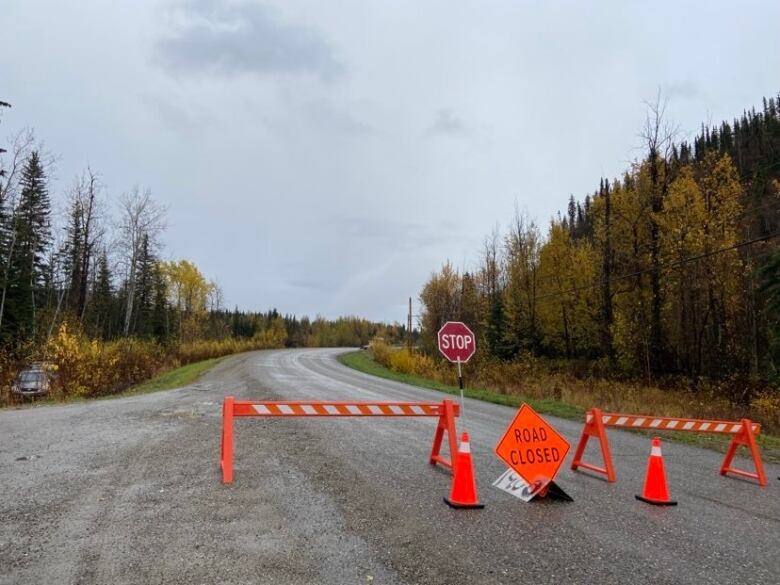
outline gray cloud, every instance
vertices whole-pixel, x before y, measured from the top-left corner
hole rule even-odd
[[[283,22],[275,11],[267,6],[245,2],[233,3],[222,0],[190,0],[174,11],[179,21],[173,34],[158,41],[154,54],[154,61],[170,72],[187,74],[200,73],[214,73],[229,75],[244,73],[260,75],[277,74],[313,74],[324,80],[332,80],[343,73],[344,67],[335,57],[332,48],[316,29],[298,24]]]
[[[690,79],[687,79],[682,81],[671,83],[666,85],[665,90],[666,95],[671,99],[675,98],[688,99],[695,99],[703,96],[703,92],[696,82]]]
[[[329,228],[341,235],[339,244],[324,244],[325,249],[317,262],[311,260],[286,262],[280,269],[283,282],[290,287],[318,292],[343,291],[350,283],[359,282],[369,275],[381,274],[396,262],[406,265],[413,253],[419,254],[424,249],[453,241],[462,230],[450,222],[431,222],[427,224],[411,221],[384,220],[371,217],[349,216],[328,221]],[[352,261],[344,262],[348,256]]]
[[[406,251],[425,246],[437,245],[452,240],[457,232],[457,227],[448,222],[431,222],[427,224],[417,222],[384,220],[370,217],[348,217],[334,221],[335,228],[342,234],[358,243],[373,240],[378,242],[387,250]]]
[[[451,109],[441,109],[436,113],[436,117],[433,123],[428,129],[426,133],[429,135],[462,135],[469,134],[469,130],[461,118],[459,118]]]

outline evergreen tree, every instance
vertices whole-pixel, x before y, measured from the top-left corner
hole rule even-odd
[[[766,295],[766,311],[767,323],[770,334],[770,375],[776,382],[780,381],[780,248],[776,248],[769,256],[768,260],[759,272],[762,292]]]
[[[145,234],[142,239],[140,251],[136,269],[137,273],[135,278],[136,286],[135,326],[132,332],[142,336],[147,336],[153,333],[152,319],[154,296],[154,281],[157,268],[157,262],[153,252],[150,248],[148,235]]]
[[[12,219],[13,234],[9,254],[7,292],[3,314],[3,337],[22,338],[32,335],[35,329],[36,297],[47,271],[46,260],[46,253],[51,241],[50,224],[50,203],[45,172],[38,151],[33,151],[25,163],[20,182],[21,190],[19,201]]]
[[[82,214],[79,202],[75,200],[71,207],[68,227],[66,229],[66,240],[64,246],[59,255],[61,259],[63,271],[67,278],[68,297],[68,305],[72,310],[77,311],[78,293],[81,280],[81,261],[83,241],[82,224]]]
[[[576,204],[575,200],[573,195],[570,195],[568,206],[568,227],[570,231],[570,235],[571,239],[575,239],[577,235],[576,230],[577,225]]]
[[[159,263],[154,266],[152,274],[152,284],[154,300],[150,316],[150,330],[155,339],[161,342],[167,340],[170,335],[168,304],[167,297],[168,299],[167,283]]]
[[[488,319],[486,331],[486,337],[488,344],[488,348],[491,354],[501,360],[511,360],[516,354],[518,349],[517,345],[513,342],[513,336],[509,333],[503,296],[499,291],[491,297],[490,301]]]
[[[113,325],[115,321],[115,306],[112,282],[112,277],[106,252],[104,250],[98,259],[97,268],[97,277],[92,294],[91,312],[92,316],[91,321],[95,331],[98,336],[104,339],[108,339],[112,337],[114,332]]]

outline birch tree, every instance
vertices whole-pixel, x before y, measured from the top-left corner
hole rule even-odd
[[[127,337],[130,333],[136,290],[137,270],[145,237],[150,247],[154,249],[159,246],[159,239],[166,226],[166,208],[155,202],[149,189],[141,190],[137,185],[128,193],[124,193],[119,199],[120,211],[120,216],[117,227],[117,238],[116,247],[126,271],[126,302],[124,316],[123,334]]]

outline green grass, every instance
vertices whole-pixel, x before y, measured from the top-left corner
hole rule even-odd
[[[516,407],[525,402],[541,414],[546,414],[566,419],[583,421],[585,410],[578,406],[550,399],[532,399],[517,395],[507,395],[485,389],[465,388],[464,396],[492,403]],[[351,368],[371,375],[416,386],[435,390],[450,394],[459,395],[459,388],[423,377],[395,372],[376,362],[368,351],[357,351],[338,355],[338,361]],[[694,445],[718,451],[725,452],[729,439],[721,435],[694,433],[660,433],[665,440]],[[780,462],[780,437],[762,434],[757,437],[762,450],[762,457],[765,461]],[[648,435],[657,434],[644,431],[631,431]]]
[[[194,383],[207,371],[226,358],[220,357],[197,362],[164,372],[148,381],[113,396],[124,396],[142,394],[158,391],[172,389],[182,387]]]

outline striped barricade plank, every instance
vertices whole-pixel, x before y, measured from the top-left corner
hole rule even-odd
[[[720,470],[721,475],[732,474],[756,480],[762,486],[768,485],[756,439],[761,431],[761,425],[746,419],[735,421],[708,420],[615,413],[604,413],[595,407],[586,413],[585,425],[571,467],[574,471],[580,468],[606,475],[608,481],[614,482],[616,478],[606,433],[606,427],[625,428],[639,430],[674,431],[727,434],[733,436]],[[742,445],[746,446],[749,450],[755,466],[755,473],[731,467],[737,448]],[[599,440],[604,467],[581,461],[590,436]]]
[[[233,431],[235,417],[429,417],[436,417],[438,421],[428,463],[442,465],[452,470],[457,450],[455,419],[460,413],[459,405],[450,400],[439,402],[370,402],[348,401],[238,401],[228,395],[223,402],[223,418],[220,463],[224,483],[229,484],[233,478],[233,450],[234,446]],[[441,454],[441,447],[446,432],[451,459],[444,458]]]
[[[335,401],[233,401],[233,416],[265,416],[269,417],[280,416],[357,416],[365,417],[380,416],[384,417],[395,416],[435,417],[443,415],[443,403],[403,402],[357,402]],[[458,405],[454,405],[457,417],[458,413]]]
[[[615,413],[601,413],[601,419],[604,426],[665,431],[684,431],[706,433],[737,434],[743,430],[743,421],[704,420],[668,417],[653,417],[638,415],[630,415]],[[761,425],[757,423],[751,423],[751,430],[756,435],[760,434]],[[586,423],[592,423],[593,419],[592,410],[586,414]]]

